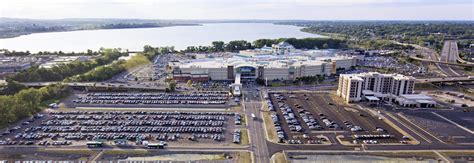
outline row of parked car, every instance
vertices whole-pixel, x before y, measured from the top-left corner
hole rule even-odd
[[[38,119],[40,119],[44,117],[44,115],[40,113],[38,113],[34,115],[25,121],[22,122],[21,125],[12,127],[13,128],[8,128],[3,132],[1,133],[2,137],[4,135],[9,135],[11,133],[15,132],[19,130],[24,126],[27,126],[34,122]]]
[[[43,126],[39,127],[33,127],[32,131],[38,131],[50,133],[78,132],[89,133],[102,132],[100,133],[121,132],[125,132],[146,133],[221,133],[225,131],[225,127],[211,127],[205,126],[201,127],[187,126],[169,126],[165,127],[143,126]]]
[[[35,141],[17,141],[9,139],[5,139],[7,140],[0,140],[0,145],[34,145],[36,144]],[[73,143],[70,141],[49,141],[45,140],[37,143],[37,145],[48,146],[48,145],[59,146],[66,145],[70,145]]]
[[[242,118],[240,114],[235,114],[234,117],[234,121],[235,125],[241,125]]]
[[[353,140],[353,144],[376,144],[380,143],[379,140],[390,139],[394,138],[394,136],[392,135],[386,134],[378,135],[372,134],[362,135],[356,134],[352,137],[356,139]],[[405,143],[407,142],[403,140],[399,142],[401,143]]]
[[[356,132],[363,131],[363,128],[359,126],[355,125],[354,125],[348,121],[344,121],[343,123],[345,124],[347,128],[349,128],[352,132]]]
[[[316,121],[311,112],[308,111],[302,108],[302,106],[298,104],[296,104],[294,105],[298,108],[298,112],[300,116],[303,120],[303,122],[307,125],[310,130],[321,130],[323,129],[320,124]]]
[[[100,96],[112,96],[117,97],[121,96],[124,97],[129,97],[134,96],[139,97],[156,96],[175,97],[219,97],[228,96],[228,92],[224,91],[208,91],[206,92],[193,92],[185,94],[173,93],[143,93],[123,92],[100,92],[92,93],[88,93],[85,95],[89,97]]]
[[[207,99],[205,100],[73,100],[74,103],[79,104],[149,104],[147,105],[154,104],[169,104],[167,105],[175,104],[173,105],[180,104],[201,104],[206,105],[210,104],[217,105],[222,105],[227,103],[229,101],[225,100],[217,100]]]
[[[74,103],[83,104],[224,104],[228,101],[229,97],[227,92],[194,92],[196,93],[184,94],[158,93],[89,93],[84,96],[81,96],[73,100]]]
[[[116,113],[114,112],[102,114],[90,113],[75,113],[73,114],[69,113],[55,112],[51,112],[51,119],[64,120],[206,120],[225,121],[227,116],[233,116],[238,113],[224,112],[154,112],[142,114],[136,114]]]
[[[241,139],[241,133],[240,129],[235,129],[233,135],[233,143],[237,143],[236,144],[240,143]]]
[[[49,120],[42,122],[42,125],[47,126],[72,126],[76,125],[83,126],[210,126],[215,127],[220,126],[224,126],[225,122],[226,121],[200,120],[144,120],[123,120],[119,121],[115,120]]]
[[[22,132],[18,132],[14,137],[15,140],[36,141],[46,139],[87,140],[104,139],[108,140],[123,139],[131,140],[140,139],[159,139],[160,135],[173,135],[166,139],[177,139],[179,134],[188,135],[192,134],[196,138],[205,138],[220,141],[224,139],[224,133],[226,130],[226,124],[229,118],[240,114],[229,112],[146,112],[138,111],[132,112],[128,111],[122,112],[113,111],[109,112],[83,111],[62,112],[56,111],[49,114],[48,118],[41,121],[38,125],[26,127]],[[22,127],[14,128],[15,132]],[[159,134],[155,137],[154,138],[154,134]]]
[[[65,112],[61,111],[54,111],[49,114],[54,115],[132,115],[136,116],[141,115],[229,115],[233,115],[238,113],[230,112],[191,112],[185,111],[187,112],[173,111],[69,111]]]

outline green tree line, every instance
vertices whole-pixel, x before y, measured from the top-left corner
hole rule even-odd
[[[222,41],[215,41],[209,46],[189,46],[181,52],[201,53],[210,52],[235,52],[240,50],[244,50],[256,48],[261,48],[265,46],[269,47],[274,44],[277,44],[281,42],[285,41],[293,46],[298,49],[312,49],[316,48],[321,49],[329,49],[327,48],[335,49],[346,48],[346,41],[341,39],[329,38],[304,38],[300,39],[294,38],[281,38],[277,39],[261,39],[253,41],[252,43],[244,40],[237,40],[226,43]]]
[[[41,111],[45,106],[42,105],[42,102],[51,101],[65,97],[70,93],[67,87],[62,85],[51,85],[37,89],[33,88],[24,89],[12,95],[0,95],[0,128],[5,127],[20,120],[31,116]]]
[[[89,49],[85,52],[71,52],[55,51],[49,52],[51,51],[40,51],[36,53],[32,53],[29,51],[19,51],[4,49],[0,49],[0,53],[1,52],[6,56],[38,56],[47,55],[66,56],[75,56],[79,55],[86,56],[96,56],[102,54],[99,52],[104,50],[105,49],[101,49],[100,51],[94,51]]]
[[[77,75],[66,80],[68,81],[85,82],[89,82],[96,81],[94,82],[103,81],[112,78],[112,77],[121,73],[127,70],[130,70],[135,67],[140,65],[149,64],[150,62],[148,58],[143,54],[138,54],[134,56],[127,60],[119,60],[110,64],[97,67],[83,74]]]
[[[35,66],[28,69],[22,71],[16,74],[9,79],[21,82],[34,82],[57,81],[61,81],[68,77],[69,77],[87,72],[99,66],[105,65],[110,63],[118,59],[119,57],[127,55],[127,53],[120,52],[119,49],[104,49],[101,53],[101,55],[95,59],[88,61],[75,61],[68,64],[61,64],[48,69],[46,68],[40,68],[39,66]]]
[[[410,46],[403,46],[392,43],[384,42],[384,40],[392,40],[404,43],[422,45],[428,45],[437,50],[441,49],[445,39],[474,39],[474,23],[467,21],[336,21],[303,21],[299,22],[284,22],[281,24],[290,24],[305,27],[301,30],[305,32],[341,37],[347,39],[356,47],[374,49],[388,49],[401,50],[410,49]]]
[[[83,73],[67,79],[66,81],[88,82],[95,81],[95,82],[102,81],[112,78],[114,76],[124,72],[129,71],[134,68],[141,65],[150,64],[152,59],[154,59],[157,55],[171,53],[175,52],[174,47],[153,47],[148,45],[144,47],[143,52],[139,53],[127,60],[119,60],[110,64],[99,66],[85,73]]]

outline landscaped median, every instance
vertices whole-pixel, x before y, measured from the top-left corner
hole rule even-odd
[[[265,111],[261,113],[261,114],[263,118],[264,123],[264,127],[266,132],[267,141],[268,140],[274,143],[278,143],[278,139],[277,137],[275,127],[274,129],[273,124],[270,117],[270,113],[267,111]]]
[[[407,144],[416,145],[420,144],[421,143],[412,136],[398,126],[396,125],[392,122],[386,118],[383,118],[382,120],[389,125],[402,134],[407,136],[411,138],[407,141]],[[389,112],[386,114],[390,116],[391,117],[392,117]]]
[[[282,152],[278,152],[274,154],[273,155],[271,158],[272,162],[275,163],[287,163],[288,161],[287,162],[286,157],[284,153]]]
[[[240,145],[244,146],[248,146],[250,143],[250,139],[249,134],[247,129],[240,129],[241,131],[241,140]]]
[[[251,163],[253,162],[252,155],[250,152],[246,151],[245,152],[243,151],[241,152],[237,152],[236,157],[236,162],[241,163]]]
[[[401,134],[405,136],[408,136],[410,139],[406,141],[407,144],[412,145],[417,145],[421,143],[413,137],[413,136],[409,134],[391,121],[389,119],[382,115],[379,115],[382,121],[387,124]],[[402,143],[383,143],[379,145],[399,145]],[[374,114],[375,111],[369,109],[365,109],[370,113],[374,115],[372,116],[377,116],[375,112]],[[391,117],[395,119],[390,113],[386,113],[386,115]],[[362,106],[358,105],[360,109],[363,109]],[[338,141],[339,141],[342,143],[339,139],[338,137]]]

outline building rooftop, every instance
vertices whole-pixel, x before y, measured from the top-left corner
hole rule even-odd
[[[387,77],[391,77],[397,80],[414,80],[415,78],[411,76],[407,76],[400,74],[383,74],[376,72],[365,72],[367,73],[351,74],[340,74],[343,76],[347,76],[354,79],[363,80],[362,77],[369,77],[376,76]]]
[[[404,95],[400,95],[400,97],[411,100],[428,100],[432,101],[433,100],[432,97],[422,94],[406,94]]]
[[[234,67],[246,65],[256,67],[261,66],[275,68],[287,68],[291,66],[300,66],[304,65],[306,66],[317,65],[321,65],[325,63],[329,63],[332,61],[348,59],[353,59],[353,57],[342,56],[332,57],[315,58],[302,55],[278,55],[280,56],[272,55],[261,55],[253,57],[239,55],[239,54],[234,55],[234,56],[226,58],[209,58],[189,60],[176,62],[171,62],[169,66],[178,66],[181,68],[224,68],[228,66],[234,66]]]

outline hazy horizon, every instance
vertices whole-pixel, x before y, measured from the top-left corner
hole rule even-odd
[[[472,21],[474,17],[474,0],[454,0],[450,1],[436,0],[361,0],[357,1],[345,0],[246,0],[239,1],[235,0],[163,0],[156,1],[150,0],[70,0],[66,1],[58,0],[45,0],[41,1],[29,0],[0,0],[0,17],[13,18],[38,19],[92,18],[109,19],[144,19],[215,20],[329,20],[399,20],[451,20]]]

